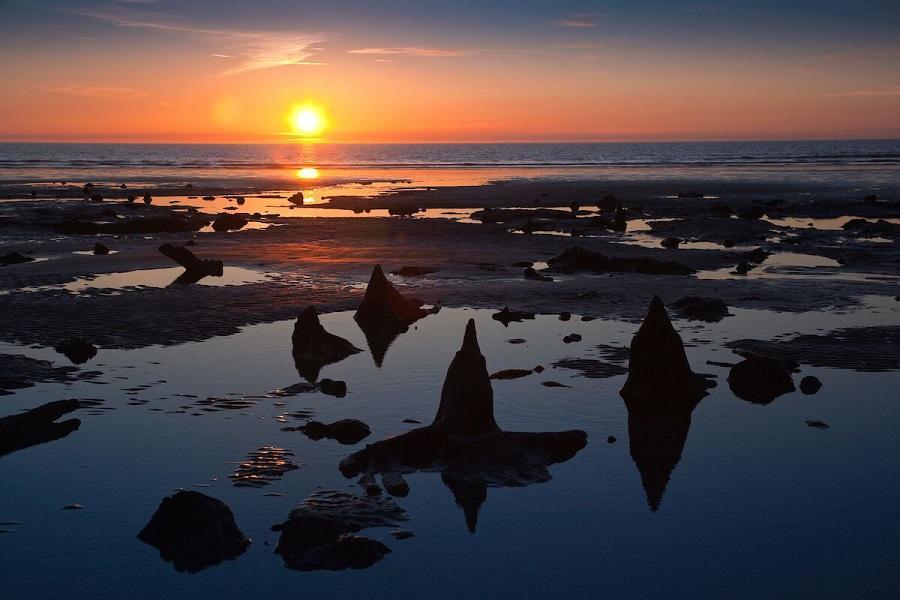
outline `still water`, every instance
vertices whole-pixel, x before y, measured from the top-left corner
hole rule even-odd
[[[446,309],[421,321],[394,341],[379,369],[368,350],[325,368],[321,376],[346,380],[350,394],[340,399],[313,392],[284,397],[266,393],[300,382],[291,354],[292,321],[250,326],[235,335],[179,345],[123,351],[103,350],[83,367],[104,372],[97,381],[39,385],[3,398],[1,415],[67,397],[100,399],[105,410],[79,411],[83,426],[67,438],[0,457],[0,523],[0,557],[3,598],[190,597],[436,598],[609,597],[831,598],[886,597],[899,593],[900,528],[897,524],[900,458],[896,435],[898,374],[803,367],[801,375],[817,375],[825,385],[817,395],[787,394],[764,406],[741,401],[728,390],[727,368],[706,365],[706,360],[737,362],[724,341],[900,323],[900,302],[872,296],[856,310],[791,314],[739,309],[718,324],[676,321],[695,371],[715,374],[719,385],[695,408],[681,457],[654,512],[629,448],[628,414],[618,393],[625,376],[593,379],[550,365],[561,358],[602,358],[596,345],[627,346],[637,324],[605,320],[563,322],[551,315],[504,327],[484,310]],[[578,428],[588,432],[588,446],[567,462],[549,467],[553,480],[521,488],[490,488],[473,534],[437,473],[408,475],[411,493],[397,502],[409,512],[413,539],[395,541],[384,528],[364,531],[394,551],[366,570],[304,573],[287,570],[274,550],[278,534],[268,530],[316,488],[362,491],[339,473],[336,463],[362,445],[414,428],[403,419],[430,422],[437,407],[442,381],[469,318],[474,318],[489,371],[544,365],[544,373],[493,383],[496,420],[505,430],[554,431]],[[176,572],[154,549],[134,538],[164,497],[179,488],[198,490],[227,502],[252,545],[243,556],[192,575]],[[262,489],[235,487],[228,477],[247,454],[266,445],[290,450],[299,466]],[[303,423],[290,415],[302,412],[324,422],[353,417],[367,422],[373,435],[351,447],[326,439],[316,442],[281,427]],[[322,315],[324,327],[363,348],[368,347],[350,312]],[[51,350],[0,344],[0,352],[25,354],[62,364],[65,359]],[[235,410],[203,411],[209,398],[243,400]],[[564,345],[562,336],[580,332],[582,342]],[[811,418],[829,423],[829,430],[806,427]],[[556,381],[572,387],[544,388],[544,381]],[[82,510],[61,510],[76,502]]]

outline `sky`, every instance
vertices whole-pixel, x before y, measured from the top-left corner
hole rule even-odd
[[[599,0],[378,0],[257,0],[180,1],[176,0],[0,0],[0,141],[269,142],[292,138],[288,115],[292,106],[311,103],[323,109],[330,125],[321,139],[336,142],[562,141],[900,138],[900,0],[703,1]]]

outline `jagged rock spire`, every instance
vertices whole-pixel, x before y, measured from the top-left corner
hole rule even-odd
[[[380,265],[375,265],[363,299],[354,316],[355,320],[362,325],[366,323],[384,323],[404,327],[426,316],[427,312],[405,297],[397,291],[385,276]]]

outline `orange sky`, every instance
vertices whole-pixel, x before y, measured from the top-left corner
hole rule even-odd
[[[449,40],[445,31],[417,36],[416,45],[386,45],[338,31],[306,33],[208,22],[166,11],[156,5],[128,2],[113,12],[56,13],[64,24],[40,44],[30,36],[5,36],[0,67],[0,140],[127,141],[274,141],[288,136],[287,115],[292,105],[310,100],[325,109],[331,124],[324,141],[464,141],[825,138],[832,137],[900,137],[900,51],[892,46],[841,47],[804,45],[798,48],[748,44],[744,40],[648,41],[648,31],[628,37],[575,21],[562,25],[538,19],[534,31],[507,32],[496,38],[483,34]],[[14,15],[24,20],[23,29],[42,24]]]

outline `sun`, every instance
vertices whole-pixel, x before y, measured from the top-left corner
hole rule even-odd
[[[314,137],[323,133],[327,126],[327,122],[323,112],[319,107],[309,104],[293,107],[289,115],[288,120],[294,133],[306,137]]]

